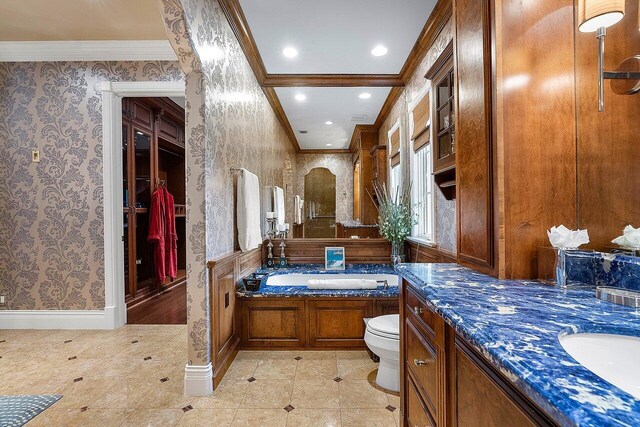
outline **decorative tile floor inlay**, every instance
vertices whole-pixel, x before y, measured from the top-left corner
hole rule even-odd
[[[184,396],[184,368],[186,364],[187,332],[186,325],[129,325],[116,331],[84,331],[0,330],[4,358],[0,364],[0,395],[63,394],[60,400],[31,420],[26,426],[198,426],[207,425],[240,427],[251,426],[368,426],[395,427],[399,425],[399,410],[389,411],[388,406],[399,407],[399,398],[372,387],[366,378],[378,367],[363,350],[327,351],[240,351],[212,395],[201,397]],[[33,361],[27,354],[38,354],[37,364],[34,370]],[[68,362],[70,347],[77,358]],[[322,370],[309,369],[317,364]],[[70,338],[74,343],[63,344]]]

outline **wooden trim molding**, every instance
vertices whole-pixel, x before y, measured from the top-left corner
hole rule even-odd
[[[304,238],[300,239],[286,239],[286,253],[289,264],[324,264],[325,251],[325,247],[329,247],[336,246],[345,248],[346,263],[351,264],[384,264],[390,262],[391,250],[390,244],[386,239],[378,238],[342,239],[327,239]],[[263,256],[266,260],[266,244],[263,244]]]
[[[265,67],[262,59],[243,12],[238,0],[219,0],[220,5],[254,73],[261,86],[267,75]]]
[[[447,63],[453,55],[453,38],[441,53],[436,60],[432,65],[426,72],[425,77],[428,80],[433,80],[434,78]]]
[[[267,74],[262,83],[263,86],[272,87],[394,87],[398,86],[402,87],[405,83],[399,74]]]
[[[452,17],[453,9],[452,0],[439,0],[422,30],[420,35],[406,61],[400,73],[403,81],[408,82],[427,52],[446,24],[448,20]]]
[[[262,87],[263,91],[275,114],[279,121],[283,127],[287,136],[290,141],[296,152],[300,152],[301,150],[298,142],[294,132],[288,119],[278,98],[274,88],[270,87]]]
[[[352,152],[348,149],[302,149],[297,153],[300,154],[349,154]]]
[[[439,0],[426,23],[399,73],[395,74],[268,74],[240,4],[238,0],[219,0],[222,9],[259,83],[262,87],[275,113],[286,132],[296,152],[301,152],[295,133],[292,128],[273,88],[278,87],[388,87],[392,88],[373,125],[357,125],[352,135],[349,151],[353,152],[355,148],[355,142],[363,126],[369,126],[377,132],[388,116],[393,106],[400,96],[404,87],[447,22],[452,15],[452,0]],[[318,150],[327,154],[330,150]]]

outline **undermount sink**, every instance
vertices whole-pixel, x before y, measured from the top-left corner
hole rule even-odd
[[[577,333],[559,336],[560,343],[567,353],[586,368],[603,379],[632,395],[637,399],[640,399],[640,370],[638,366],[640,359],[640,337],[599,333]]]

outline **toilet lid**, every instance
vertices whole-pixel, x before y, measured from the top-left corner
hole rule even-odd
[[[399,334],[399,314],[392,314],[390,315],[385,315],[374,318],[368,321],[367,328],[374,332],[378,332],[384,334],[398,336]]]

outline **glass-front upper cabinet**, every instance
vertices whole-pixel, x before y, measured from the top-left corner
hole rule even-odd
[[[452,65],[444,68],[436,80],[435,112],[437,128],[436,128],[434,158],[434,173],[455,165],[455,139],[454,116],[454,74]]]

